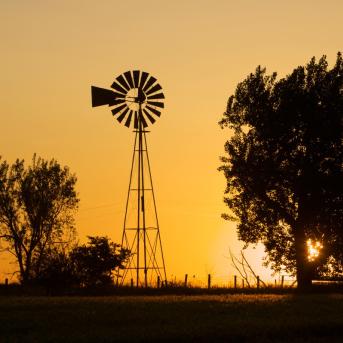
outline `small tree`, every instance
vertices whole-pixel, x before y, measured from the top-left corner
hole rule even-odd
[[[339,52],[335,66],[329,71],[325,55],[317,63],[314,58],[305,66],[298,67],[291,74],[280,80],[276,81],[276,73],[266,76],[266,70],[259,67],[242,82],[238,84],[235,94],[229,98],[226,111],[220,125],[233,129],[233,135],[225,144],[226,156],[222,158],[223,165],[219,169],[224,172],[227,182],[225,202],[231,211],[231,215],[223,215],[226,219],[239,221],[237,227],[240,239],[247,243],[263,242],[267,253],[268,261],[276,272],[283,268],[296,275],[299,288],[307,288],[319,267],[329,262],[332,256],[341,267],[343,260],[343,94],[343,60]],[[309,256],[308,242],[320,241],[324,247],[316,259]]]
[[[240,257],[235,256],[229,248],[229,252],[232,265],[235,269],[240,275],[243,281],[245,281],[249,289],[251,286],[252,281],[256,286],[258,282],[258,277],[251,265],[248,261],[242,249],[240,252]],[[259,280],[261,282],[266,288],[266,286],[265,282],[260,279]]]
[[[63,240],[65,236],[72,237],[75,231],[73,214],[77,208],[79,200],[75,190],[76,176],[70,173],[68,167],[63,167],[54,159],[47,161],[34,155],[32,164],[25,169],[24,160],[17,159],[12,165],[0,160],[0,237],[4,239],[7,244],[7,250],[14,255],[18,263],[21,283],[28,283],[34,276],[39,274],[43,258],[47,250]]]
[[[75,277],[78,281],[79,285],[87,287],[92,286],[101,286],[108,285],[113,283],[113,273],[116,268],[124,268],[124,265],[130,255],[129,250],[123,248],[118,244],[109,241],[107,237],[97,237],[88,236],[89,242],[84,245],[75,247],[70,254],[70,262],[73,267]]]
[[[58,289],[67,289],[72,287],[78,284],[78,281],[76,277],[74,267],[70,260],[69,253],[61,248],[53,247],[45,252],[44,256],[41,261],[40,271],[39,274],[35,275],[34,278],[35,283],[40,285],[45,286],[48,292]]]

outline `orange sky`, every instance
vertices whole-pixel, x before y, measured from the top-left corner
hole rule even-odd
[[[167,274],[182,278],[185,273],[202,277],[211,273],[223,278],[233,273],[227,256],[229,246],[235,251],[239,251],[234,225],[221,219],[220,215],[225,209],[222,202],[225,178],[216,170],[228,131],[221,130],[217,124],[225,107],[227,99],[239,82],[259,64],[266,66],[269,72],[278,71],[281,76],[315,56],[328,55],[328,60],[333,64],[337,50],[342,50],[342,24],[343,2],[339,0],[312,1],[254,1],[206,0],[144,1],[37,0],[3,0],[0,5],[1,67],[0,102],[1,116],[0,154],[11,163],[17,157],[30,160],[34,152],[45,158],[55,158],[62,164],[67,164],[78,177],[78,189],[81,201],[77,219],[77,226],[80,240],[84,242],[86,235],[107,235],[115,241],[120,242],[134,136],[131,131],[114,121],[108,108],[91,109],[90,84],[108,88],[116,76],[127,70],[137,69],[144,70],[157,77],[164,90],[166,107],[160,119],[152,126],[148,141],[162,239],[166,260]],[[261,254],[251,250],[249,258],[260,272]],[[11,267],[3,262],[0,266],[0,276]]]

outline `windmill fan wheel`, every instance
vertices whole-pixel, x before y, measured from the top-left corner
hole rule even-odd
[[[112,113],[120,123],[122,123],[128,128],[133,126],[135,129],[139,129],[139,122],[145,129],[149,124],[153,124],[156,120],[161,115],[161,111],[164,107],[164,95],[161,87],[156,78],[143,71],[136,70],[132,71],[128,71],[118,76],[111,85],[112,90],[92,86],[92,107],[106,105],[112,107]]]

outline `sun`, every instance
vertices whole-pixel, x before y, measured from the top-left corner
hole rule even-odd
[[[307,244],[308,258],[309,261],[312,262],[317,259],[320,254],[320,252],[323,247],[323,245],[318,241],[313,241],[310,239],[308,239],[306,243]]]

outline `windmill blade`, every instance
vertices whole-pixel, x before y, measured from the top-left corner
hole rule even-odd
[[[156,80],[157,79],[151,76],[147,81],[143,88],[143,92],[144,91],[146,92],[155,82]]]
[[[139,85],[140,88],[144,88],[143,87],[149,75],[147,72],[142,72],[142,73]]]
[[[152,124],[154,124],[155,120],[156,121],[149,113],[146,109],[143,109],[143,111],[144,113],[151,123]]]
[[[138,115],[136,111],[134,113],[134,128],[137,129],[138,129]]]
[[[124,73],[124,75],[131,89],[134,88],[135,88],[134,85],[131,73],[132,72],[128,71]]]
[[[123,76],[124,75],[121,75],[116,78],[116,79],[125,90],[127,91],[131,88],[130,87]]]
[[[140,120],[144,128],[146,128],[148,125],[141,111],[139,114],[139,116]]]
[[[131,121],[133,112],[134,111],[130,110],[129,114],[125,123],[125,126],[129,128],[130,126]]]
[[[155,114],[156,116],[160,117],[161,113],[161,112],[152,107],[151,107],[147,105],[146,108],[148,110]]]
[[[154,106],[162,108],[164,108],[164,104],[159,102],[147,101],[148,104]]]
[[[159,93],[157,94],[148,96],[148,98],[147,96],[148,100],[157,99],[165,99],[165,97],[163,93]]]
[[[156,92],[162,89],[162,87],[158,84],[156,84],[156,85],[149,89],[146,93],[148,95]]]
[[[114,81],[111,86],[111,88],[112,88],[121,93],[123,93],[124,97],[127,92],[124,88]]]
[[[111,90],[106,89],[97,87],[95,86],[91,86],[92,107],[102,106],[103,105],[107,105],[109,106],[114,105],[117,98],[116,95],[118,93],[116,93]]]
[[[134,87],[137,88],[139,87],[139,78],[140,72],[139,70],[135,70],[134,69],[133,74]]]
[[[129,109],[127,106],[122,113],[117,117],[117,120],[121,123],[124,118],[125,118],[126,114],[129,110]]]
[[[126,108],[127,108],[126,102],[125,104],[119,106],[111,110],[111,111],[114,116],[123,109]]]

